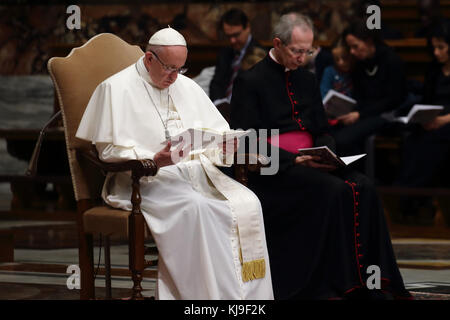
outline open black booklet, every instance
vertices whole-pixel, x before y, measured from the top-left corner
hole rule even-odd
[[[330,89],[326,95],[323,100],[324,109],[327,116],[333,119],[351,112],[354,110],[357,103],[357,101],[347,96],[332,89]]]
[[[332,165],[338,167],[344,167],[357,160],[365,156],[367,154],[352,155],[354,156],[339,157],[326,146],[322,146],[318,147],[308,148],[303,148],[298,150],[299,155],[303,156],[304,155],[317,156],[321,158],[315,162],[323,164]]]
[[[424,124],[432,120],[440,114],[444,107],[439,105],[429,105],[415,104],[409,112],[407,116],[401,117],[394,119],[399,122],[406,123],[404,124],[415,123]]]

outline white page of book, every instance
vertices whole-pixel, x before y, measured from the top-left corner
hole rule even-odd
[[[365,154],[360,154],[358,155],[348,156],[344,157],[340,157],[341,160],[347,165],[367,155]]]

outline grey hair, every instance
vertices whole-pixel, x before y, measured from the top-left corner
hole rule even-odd
[[[303,14],[297,13],[287,13],[289,14],[282,15],[279,20],[274,27],[273,32],[273,38],[279,38],[285,46],[286,45],[290,44],[291,40],[292,32],[295,27],[298,27],[304,30],[310,30],[314,32],[314,28],[312,20],[307,16]]]
[[[157,54],[161,53],[162,47],[164,46],[159,45],[155,45],[147,44],[146,49],[146,51],[153,51],[157,53]]]
[[[147,44],[145,52],[151,51],[155,52],[158,56],[159,55],[163,54],[165,46],[166,47],[171,47],[169,46],[161,45],[157,45]]]

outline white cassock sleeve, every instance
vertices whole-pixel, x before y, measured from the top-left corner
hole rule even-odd
[[[139,148],[134,147],[130,147],[116,146],[112,144],[106,143],[96,143],[96,147],[100,160],[111,163],[114,162],[118,162],[130,160],[143,159],[153,159],[155,154],[149,151],[139,150]],[[233,159],[233,154],[227,153],[227,157],[224,159],[222,150],[217,148],[213,149],[208,149],[203,151],[203,154],[209,158],[211,162],[218,166],[231,166]]]
[[[102,143],[96,142],[96,148],[98,152],[100,160],[107,162],[117,162],[130,160],[153,159],[155,153],[149,151],[134,147],[128,147],[116,146],[112,144],[108,143]]]

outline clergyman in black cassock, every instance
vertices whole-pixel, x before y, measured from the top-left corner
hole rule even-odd
[[[281,18],[274,31],[274,47],[262,61],[236,79],[231,105],[231,127],[246,129],[279,129],[280,137],[279,160],[279,171],[274,175],[249,174],[249,186],[258,196],[262,203],[275,299],[325,299],[359,297],[370,298],[411,298],[403,283],[395,258],[382,206],[372,183],[368,178],[349,167],[332,171],[319,169],[316,161],[304,161],[295,151],[282,149],[282,140],[285,134],[299,137],[299,147],[305,146],[301,135],[311,136],[313,146],[326,145],[333,149],[333,138],[327,134],[328,126],[321,99],[319,87],[313,74],[300,67],[312,46],[313,34],[309,18],[301,15],[290,14]],[[372,268],[380,268],[380,289],[372,289],[374,272]],[[285,28],[290,28],[289,39],[282,39]]]

